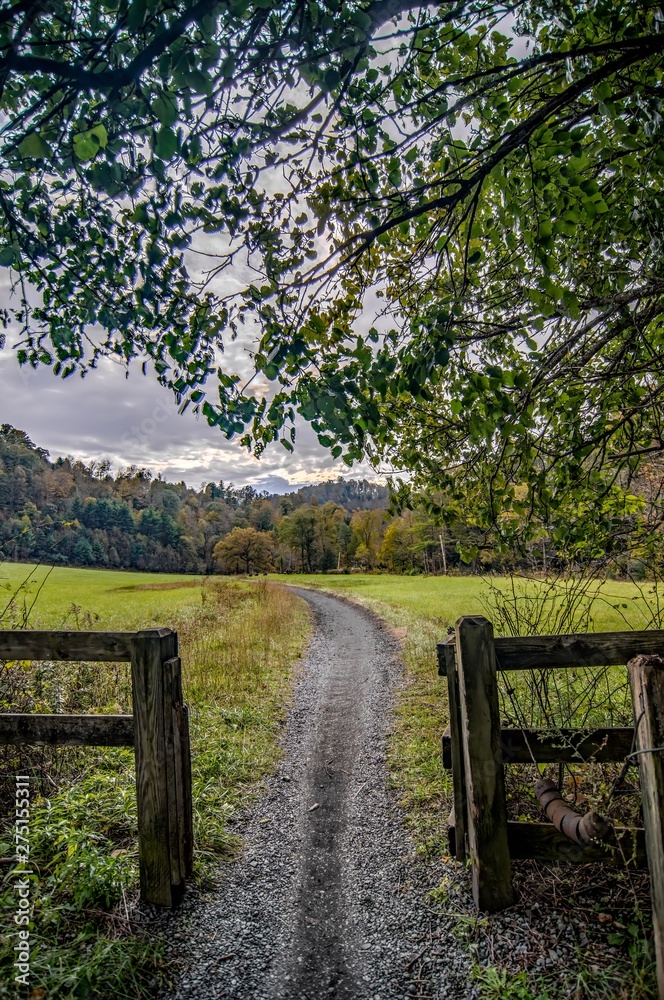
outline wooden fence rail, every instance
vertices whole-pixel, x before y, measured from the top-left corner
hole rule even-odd
[[[438,645],[439,674],[447,677],[451,723],[443,736],[443,764],[453,772],[454,803],[449,826],[450,853],[462,862],[470,858],[475,902],[479,909],[496,911],[512,903],[511,857],[580,863],[590,862],[647,864],[651,875],[655,948],[657,959],[659,998],[664,1000],[664,657],[664,631],[631,632],[494,638],[492,624],[482,617],[463,617],[456,623],[455,634]],[[621,761],[632,759],[639,764],[645,829],[617,829],[610,843],[581,846],[567,838],[550,823],[509,822],[506,809],[504,768],[505,764],[604,761]],[[636,727],[576,730],[508,729],[501,727],[498,700],[497,671],[565,668],[628,664]]]
[[[170,907],[177,904],[192,869],[193,851],[192,796],[188,711],[182,700],[181,672],[177,634],[169,629],[152,629],[135,633],[111,632],[0,631],[0,660],[131,661],[133,714],[129,716],[16,714],[0,713],[0,744],[22,744],[134,746],[136,775],[140,880],[142,898],[156,905]]]
[[[132,632],[67,631],[0,630],[0,660],[21,660],[38,659],[58,661],[100,661],[115,662],[130,661]]]

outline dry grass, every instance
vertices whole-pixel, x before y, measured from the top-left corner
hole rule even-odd
[[[225,579],[209,581],[203,590],[201,611],[194,617],[184,617],[178,623],[181,653],[185,666],[184,683],[186,697],[194,703],[226,706],[229,700],[243,704],[255,697],[257,691],[265,688],[268,673],[271,678],[276,663],[283,667],[294,641],[301,632],[300,602],[286,589],[261,578],[248,586]]]

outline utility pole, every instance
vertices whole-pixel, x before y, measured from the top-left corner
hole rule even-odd
[[[441,528],[441,532],[439,534],[439,538],[442,556],[443,570],[443,574],[447,576],[447,569],[445,547],[445,528],[444,523]]]

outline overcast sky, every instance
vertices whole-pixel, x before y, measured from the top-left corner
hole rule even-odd
[[[369,466],[357,466],[349,470],[342,461],[333,461],[307,424],[300,428],[294,456],[276,443],[258,461],[236,442],[228,442],[220,432],[189,412],[179,415],[171,393],[150,377],[144,377],[137,364],[126,379],[124,369],[107,360],[81,380],[77,374],[62,382],[47,367],[34,371],[19,367],[10,348],[0,351],[0,421],[24,430],[36,444],[49,450],[52,459],[70,454],[87,462],[108,457],[115,469],[132,464],[149,467],[169,481],[183,481],[196,488],[202,481],[231,481],[238,485],[250,484],[273,492],[285,492],[290,486],[329,479],[341,475],[350,478],[380,479]]]
[[[131,465],[146,466],[170,481],[184,480],[190,486],[221,480],[282,493],[294,486],[343,476],[385,481],[387,475],[378,475],[367,463],[349,468],[320,446],[308,423],[300,425],[293,455],[276,442],[257,460],[236,441],[228,442],[219,430],[210,427],[190,411],[180,416],[172,393],[158,384],[154,376],[143,377],[140,363],[133,366],[127,379],[124,367],[106,359],[83,379],[77,374],[64,381],[55,377],[49,368],[32,369],[19,367],[11,347],[12,335],[7,333],[7,348],[0,350],[0,423],[8,423],[26,432],[36,445],[48,449],[51,459],[69,455],[87,462],[108,457],[114,470]],[[247,346],[258,341],[259,332],[249,324],[237,342],[225,342],[224,369],[246,376],[252,373],[252,365],[245,355]],[[187,253],[187,264],[193,279],[201,277],[203,265],[211,266],[214,254],[228,250],[225,236],[198,234],[195,243],[198,256]],[[238,258],[210,284],[209,289],[225,295],[235,289],[239,291],[254,279],[254,272]],[[18,305],[18,299],[10,302],[8,270],[0,267],[0,301],[5,298],[7,306]],[[266,175],[262,179],[270,187],[281,184],[282,177]],[[382,324],[371,315],[359,328]],[[381,305],[369,295],[370,311]],[[207,387],[213,400],[215,392],[212,378]],[[300,96],[307,99],[308,89],[303,86]]]

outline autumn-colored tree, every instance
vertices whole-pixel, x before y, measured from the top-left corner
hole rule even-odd
[[[353,514],[350,524],[357,543],[356,558],[372,569],[375,564],[377,554],[381,539],[381,531],[384,521],[384,512],[380,510],[358,510]]]
[[[226,537],[216,544],[214,551],[215,561],[221,572],[230,573],[239,573],[266,572],[273,568],[273,543],[270,536],[251,527],[247,528],[236,527]]]
[[[381,561],[393,572],[402,572],[408,569],[414,570],[418,564],[419,546],[420,540],[412,511],[406,511],[403,515],[390,523],[386,529],[382,544],[379,553]]]
[[[282,519],[279,528],[279,536],[286,544],[299,553],[302,572],[311,572],[313,568],[313,557],[316,545],[318,518],[318,510],[311,507],[300,507]]]

